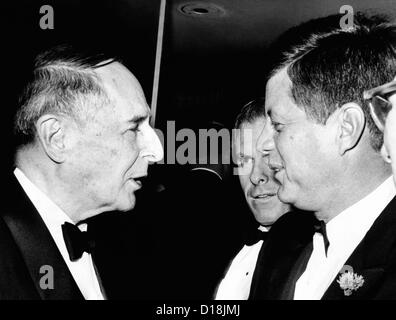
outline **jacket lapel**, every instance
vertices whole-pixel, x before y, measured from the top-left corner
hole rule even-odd
[[[329,287],[322,298],[327,300],[334,299],[346,299],[350,300],[357,299],[374,299],[386,270],[386,266],[391,256],[391,253],[395,251],[396,237],[396,196],[388,205],[374,223],[366,235],[348,259],[344,266],[356,274],[362,276],[364,280],[363,285],[356,290],[352,291],[350,295],[346,295],[338,282],[341,274],[339,273]]]
[[[274,224],[269,233],[268,238],[261,249],[257,263],[252,283],[249,299],[257,300],[264,299],[274,300],[283,299],[288,295],[288,283],[294,264],[308,244],[312,240],[313,232],[313,227],[314,216],[309,213],[297,211],[285,214]]]
[[[13,194],[6,206],[6,210],[2,212],[2,216],[12,235],[23,257],[40,298],[45,300],[84,299],[53,239],[37,211],[17,181],[14,176],[9,180],[11,183],[8,190],[12,190]],[[41,269],[44,266],[49,266],[53,269],[54,289],[41,289],[40,282],[47,272]]]

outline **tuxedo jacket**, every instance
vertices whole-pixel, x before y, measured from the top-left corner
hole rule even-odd
[[[352,267],[355,274],[363,276],[364,284],[350,295],[346,295],[338,282],[338,274],[321,298],[325,300],[384,299],[396,299],[396,198],[394,198],[375,221],[371,228],[344,264]],[[289,281],[296,262],[312,239],[314,233],[312,216],[307,213],[299,213],[305,216],[289,214],[284,216],[281,223],[277,224],[277,228],[273,230],[273,235],[268,241],[260,273],[261,277],[260,282],[255,289],[260,299],[269,299],[273,300],[284,299],[290,295],[290,291],[295,292]]]
[[[80,300],[84,299],[79,289],[53,239],[36,209],[14,176],[10,175],[3,182],[7,181],[2,188],[2,209],[0,209],[0,300]],[[45,277],[50,275],[43,266],[51,266],[53,271],[53,289],[47,288]]]

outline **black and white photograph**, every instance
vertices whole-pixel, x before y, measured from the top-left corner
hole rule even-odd
[[[1,119],[0,300],[119,300],[142,303],[154,319],[208,319],[213,318],[238,319],[249,306],[263,306],[264,300],[396,300],[396,110],[396,10],[395,0],[77,0],[16,0],[2,4],[1,30],[2,92]]]

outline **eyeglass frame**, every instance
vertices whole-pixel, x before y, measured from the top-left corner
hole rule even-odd
[[[388,99],[391,94],[396,94],[396,80],[392,81],[382,85],[363,92],[363,99],[369,103],[371,115],[376,125],[381,132],[385,131],[384,130],[384,125],[378,118],[375,112],[375,108],[372,102],[372,98],[378,98],[384,102],[386,102],[389,107],[387,113],[392,109],[392,105]]]

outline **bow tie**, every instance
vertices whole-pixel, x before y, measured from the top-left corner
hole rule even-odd
[[[322,220],[316,220],[315,224],[314,225],[314,232],[322,234],[324,242],[326,257],[327,255],[328,248],[330,244],[330,243],[328,239],[326,229],[326,225],[324,221]]]
[[[258,229],[253,229],[255,230],[249,230],[249,231],[246,236],[245,241],[245,245],[250,246],[251,246],[257,243],[258,241],[263,240],[265,241],[268,235],[268,231],[262,231]]]
[[[84,232],[79,229],[76,225],[66,222],[62,226],[62,231],[64,239],[69,255],[71,261],[75,261],[79,260],[82,256],[84,252],[91,253],[95,247],[95,243],[93,239],[89,236],[88,232]]]

